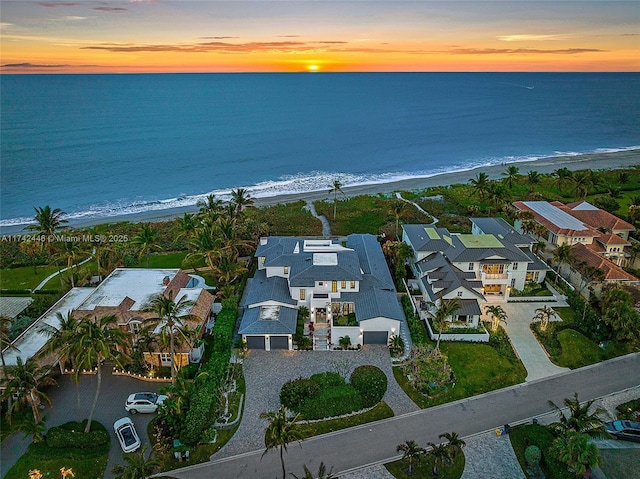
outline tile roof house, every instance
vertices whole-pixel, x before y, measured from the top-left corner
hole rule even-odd
[[[631,255],[624,249],[631,246],[629,240],[629,233],[635,231],[635,227],[629,223],[604,210],[598,208],[585,201],[566,204],[556,201],[550,203],[542,201],[534,201],[530,202],[515,202],[514,206],[523,211],[529,211],[534,215],[534,220],[547,228],[549,234],[544,240],[550,244],[557,245],[567,244],[572,245],[581,243],[620,266],[626,266]]]
[[[153,299],[159,295],[172,298],[176,302],[184,298],[194,304],[184,313],[191,316],[185,323],[192,329],[198,329],[200,338],[211,315],[214,298],[204,287],[204,282],[198,277],[191,276],[179,269],[155,269],[117,268],[80,303],[73,310],[73,315],[78,318],[89,317],[99,317],[112,314],[116,316],[118,326],[138,336],[145,319],[155,317],[155,313],[144,310]],[[202,347],[194,348],[192,343],[176,346],[175,362],[179,367],[194,362],[199,362],[203,351]],[[171,364],[170,353],[163,350],[144,352],[145,361],[152,367],[167,366]],[[157,326],[151,334],[159,334],[161,326]]]
[[[330,349],[333,338],[349,336],[352,345],[367,344],[387,344],[390,335],[399,330],[405,319],[397,299],[395,288],[379,243],[373,235],[353,234],[347,237],[346,245],[327,239],[309,239],[276,236],[261,238],[255,254],[258,260],[258,270],[249,282],[241,305],[244,309],[239,330],[249,349],[292,349],[296,325],[298,307],[304,306],[309,309],[314,330],[314,349]],[[353,324],[339,325],[337,320],[352,314],[355,320]]]
[[[435,303],[441,299],[461,298],[462,308],[450,319],[476,328],[482,313],[481,306],[488,298],[506,301],[512,288],[523,289],[526,283],[531,281],[542,282],[549,267],[533,254],[531,249],[534,243],[532,238],[517,231],[501,218],[471,218],[473,227],[472,234],[453,234],[444,228],[438,228],[432,225],[403,225],[403,241],[411,247],[414,253],[411,264],[418,285],[426,301]]]

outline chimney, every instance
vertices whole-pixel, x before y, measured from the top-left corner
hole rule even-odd
[[[170,277],[168,275],[163,278],[163,286],[165,286],[165,287],[169,285],[170,281]]]

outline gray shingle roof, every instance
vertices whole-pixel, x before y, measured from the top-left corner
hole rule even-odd
[[[238,333],[241,334],[295,334],[297,318],[297,308],[280,307],[277,319],[264,320],[260,319],[261,312],[262,308],[256,307],[245,310],[241,322]]]
[[[482,313],[477,300],[471,299],[460,299],[461,308],[456,312],[457,315],[478,316],[482,314]]]
[[[498,259],[504,259],[512,261],[523,262],[530,261],[529,257],[523,253],[520,249],[506,241],[502,241],[503,247],[479,248],[466,248],[459,239],[454,234],[453,238],[453,245],[444,252],[445,256],[452,262],[478,262],[493,257],[498,257]]]
[[[266,270],[257,270],[254,276],[251,280],[251,286],[247,289],[247,293],[242,302],[241,306],[248,306],[270,300],[292,305],[297,306],[297,301],[291,298],[288,284],[286,278],[278,277],[266,277]]]
[[[496,236],[501,239],[505,239],[510,243],[516,245],[526,245],[533,244],[535,241],[528,235],[523,234],[519,232],[502,218],[470,218],[470,221],[474,224],[485,234],[491,234]]]
[[[438,228],[431,225],[419,224],[409,224],[407,225],[403,225],[403,229],[410,241],[412,246],[415,251],[443,251],[449,247],[450,243],[446,238],[450,239],[451,235],[449,231],[445,228]]]
[[[0,297],[0,315],[10,318],[15,318],[30,305],[34,300],[30,297]]]

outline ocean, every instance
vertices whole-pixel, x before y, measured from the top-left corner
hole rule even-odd
[[[245,187],[255,197],[329,189],[335,178],[345,186],[387,182],[472,168],[563,155],[640,148],[640,73],[304,73],[300,74],[130,74],[94,75],[2,75],[0,81],[1,115],[0,226],[25,224],[33,218],[34,208],[47,205],[64,210],[71,219],[102,218],[192,205],[211,192],[225,200],[232,188]]]

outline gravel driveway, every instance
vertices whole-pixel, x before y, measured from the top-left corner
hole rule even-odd
[[[308,377],[313,374],[328,371],[337,371],[348,377],[355,367],[362,365],[375,365],[386,373],[388,380],[388,389],[383,399],[393,409],[395,416],[419,409],[398,385],[394,378],[388,348],[384,346],[369,345],[358,351],[251,351],[244,360],[243,368],[247,389],[243,416],[240,426],[232,438],[222,449],[212,456],[212,459],[218,459],[264,448],[264,432],[268,421],[259,418],[262,412],[277,410],[280,406],[279,393],[282,386],[286,381],[300,377]]]

